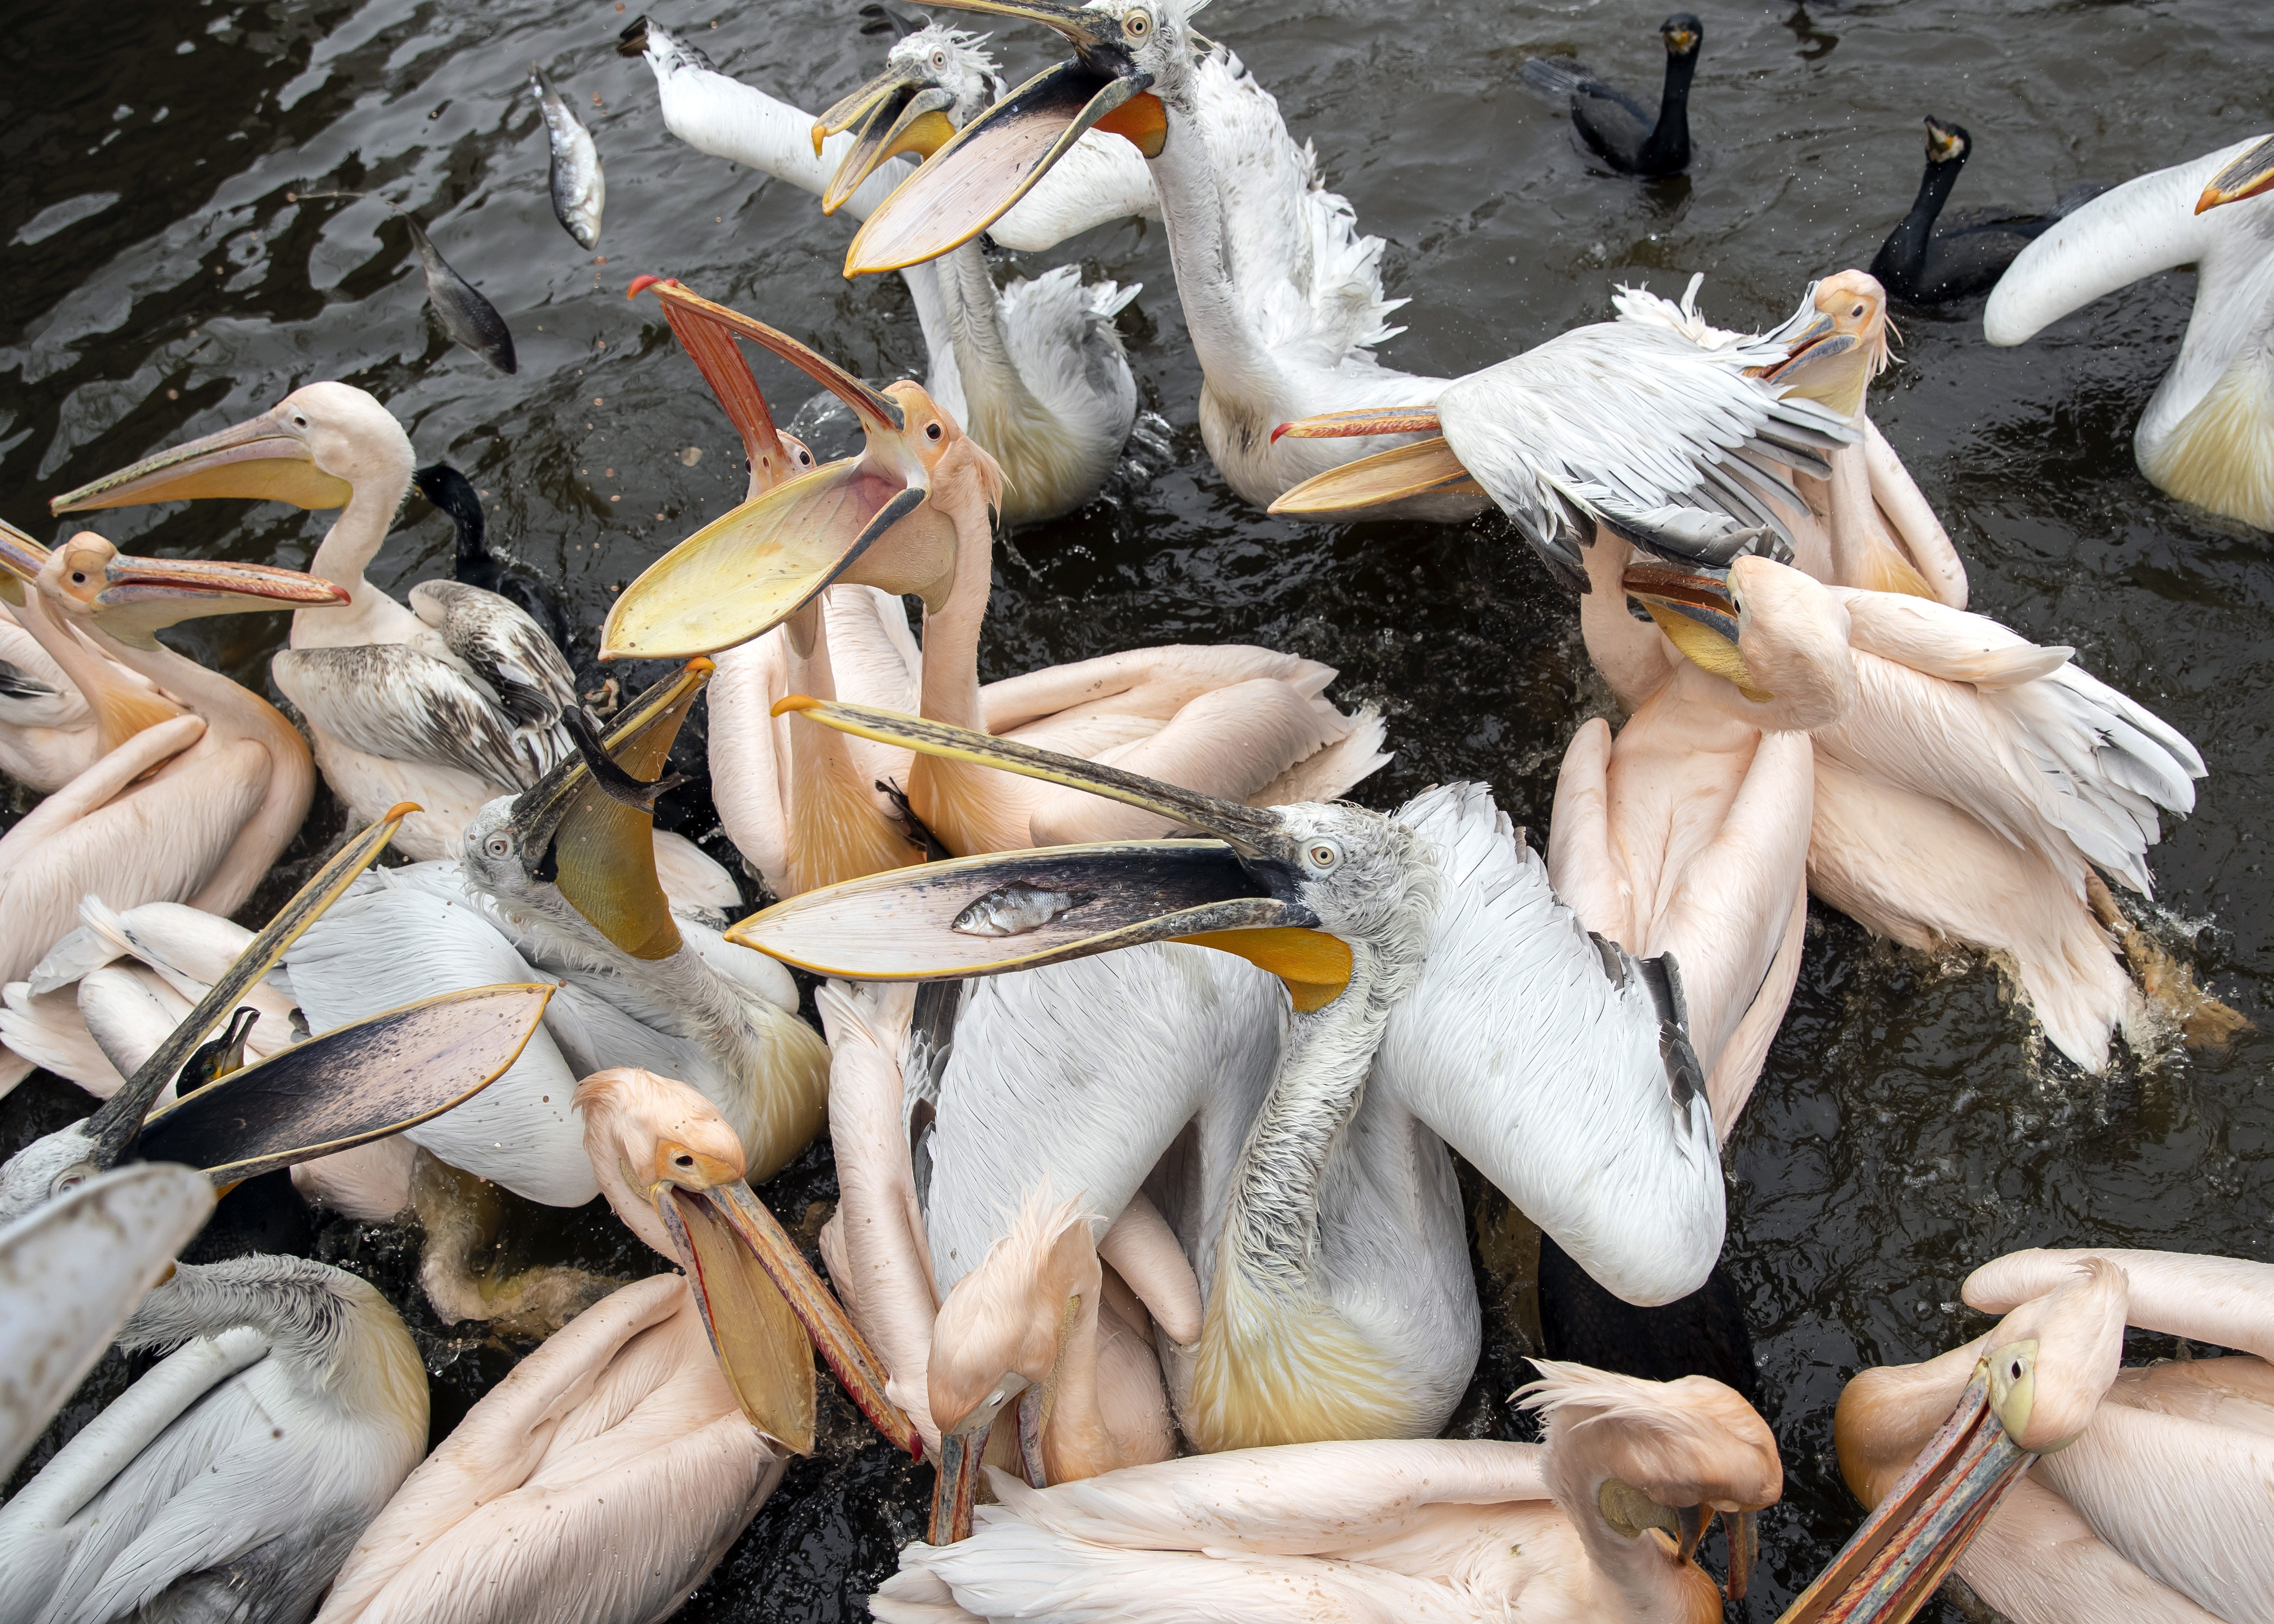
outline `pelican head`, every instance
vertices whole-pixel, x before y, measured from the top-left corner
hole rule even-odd
[[[700,658],[626,705],[604,738],[581,712],[567,718],[579,749],[518,795],[493,800],[469,823],[461,846],[461,858],[478,888],[508,903],[549,912],[556,896],[614,946],[636,959],[662,959],[678,952],[683,944],[653,864],[652,819],[656,799],[681,780],[663,772],[678,730],[714,667]]]
[[[1694,55],[1702,41],[1702,22],[1696,15],[1685,12],[1670,16],[1660,25],[1660,34],[1669,56],[1689,56]]]
[[[998,465],[918,384],[903,380],[878,391],[790,336],[667,282],[644,278],[636,284],[719,334],[750,340],[798,367],[852,409],[865,432],[863,452],[786,480],[704,527],[649,568],[616,600],[602,629],[601,658],[685,658],[736,646],[785,621],[839,581],[921,596],[930,611],[941,607],[953,583],[960,533],[985,538],[1003,489]]]
[[[1188,116],[1197,110],[1191,4],[1163,0],[940,0],[952,9],[1041,22],[1063,36],[1074,48],[1074,58],[1033,78],[967,124],[869,216],[849,248],[845,270],[848,276],[905,267],[935,259],[974,237],[1010,208],[1091,128],[1125,137],[1149,159],[1158,155],[1169,138],[1168,109]]]
[[[1901,1624],[1921,1606],[2003,1497],[2038,1455],[2063,1447],[2084,1430],[2120,1366],[2129,1287],[2122,1268],[2105,1259],[2086,1257],[2059,1287],[2015,1308],[1972,1348],[1971,1372],[1956,1408],[1893,1484],[1841,1553],[1786,1616],[1835,1624]],[[1835,1417],[1835,1441],[1853,1482],[1859,1477],[1854,1462],[1873,1453],[1873,1443],[1909,1425],[1910,1399],[1923,1378],[1954,1356],[1926,1365],[1864,1372],[1843,1391]],[[1856,1483],[1867,1499],[1872,1484]]]
[[[1698,667],[1733,684],[1746,703],[1730,704],[1731,712],[1773,731],[1811,731],[1838,720],[1855,703],[1856,678],[1848,643],[1848,611],[1826,589],[1799,570],[1755,556],[1745,556],[1725,569],[1638,560],[1625,573],[1623,583],[1681,654]]]
[[[2274,136],[2268,137],[2237,158],[2206,184],[2193,210],[2197,215],[2221,206],[2256,197],[2274,189]]]
[[[302,572],[260,565],[126,556],[99,534],[83,530],[42,557],[18,533],[0,534],[0,564],[7,573],[37,583],[43,598],[82,627],[90,626],[131,647],[152,649],[158,629],[204,616],[345,605],[350,598],[346,590]]]
[[[328,381],[304,386],[265,414],[150,457],[50,501],[56,515],[186,499],[231,497],[282,500],[311,510],[343,507],[361,484],[395,500],[409,479],[414,459],[409,438],[391,413],[369,394],[350,385]]]
[[[1030,1481],[1041,1482],[1041,1433],[1046,1405],[1072,1332],[1086,1310],[1095,1312],[1103,1280],[1090,1220],[1077,1199],[1055,1203],[1045,1190],[1029,1192],[1010,1229],[992,1244],[986,1258],[951,1289],[934,1324],[927,1376],[929,1402],[942,1432],[931,1544],[950,1543],[968,1535],[981,1462],[990,1430],[1007,1404],[1016,1398],[1020,1451]]]
[[[1759,372],[1767,381],[1782,387],[1784,394],[1817,400],[1850,418],[1860,410],[1867,385],[1890,363],[1892,328],[1886,316],[1886,297],[1882,284],[1867,272],[1850,268],[1812,283],[1793,318],[1770,335],[1788,342],[1788,359]]]
[[[1325,1008],[1351,983],[1355,951],[1398,955],[1417,938],[1436,897],[1434,869],[1422,843],[1394,819],[1346,804],[1254,808],[1195,793],[1103,765],[882,710],[791,695],[775,708],[859,736],[1086,790],[1158,815],[1214,838],[1104,843],[937,861],[811,891],[735,925],[727,938],[812,971],[858,980],[922,980],[1005,973],[1160,940],[1184,940],[1233,952],[1280,976],[1301,1012]]]
[[[914,1453],[920,1448],[912,1425],[885,1395],[882,1369],[796,1244],[746,1184],[743,1147],[713,1105],[689,1085],[638,1069],[614,1067],[580,1082],[573,1101],[584,1118],[584,1143],[601,1190],[620,1218],[655,1251],[683,1266],[726,1379],[751,1424],[795,1453],[811,1452],[815,1408],[812,1351],[821,1352],[856,1403],[894,1442]]]
[[[858,138],[823,194],[824,214],[834,213],[879,166],[904,153],[928,158],[1001,94],[1004,87],[990,55],[983,49],[985,39],[933,22],[900,39],[888,54],[885,71],[825,110],[813,125],[817,156],[827,137],[857,127]]]
[[[1534,1358],[1543,1378],[1518,1392],[1522,1407],[1545,1414],[1551,1490],[1592,1543],[1608,1538],[1623,1545],[1648,1535],[1661,1558],[1688,1567],[1716,1513],[1728,1516],[1730,1563],[1727,1589],[1732,1599],[1744,1597],[1758,1550],[1755,1514],[1781,1497],[1781,1464],[1773,1438],[1763,1419],[1734,1389],[1696,1374],[1662,1384],[1564,1362]]]

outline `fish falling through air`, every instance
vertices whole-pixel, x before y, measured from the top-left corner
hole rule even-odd
[[[550,196],[556,219],[582,248],[594,249],[599,235],[606,193],[605,177],[597,147],[590,133],[536,64],[532,64],[530,85],[538,102],[546,127],[550,155]]]
[[[422,265],[428,300],[448,335],[503,374],[514,374],[518,368],[512,335],[498,309],[442,259],[417,216],[383,197],[380,200],[403,220]],[[288,202],[335,199],[358,199],[377,194],[344,191],[287,193]]]

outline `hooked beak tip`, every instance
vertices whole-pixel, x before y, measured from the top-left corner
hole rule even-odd
[[[1292,424],[1289,422],[1282,422],[1275,426],[1270,434],[1270,443],[1276,445],[1282,437],[1286,434]]]
[[[779,717],[817,708],[822,702],[805,695],[788,695],[772,705],[771,715]]]
[[[644,274],[635,278],[629,286],[627,294],[628,300],[635,299],[644,291],[652,286],[678,286],[677,279]]]

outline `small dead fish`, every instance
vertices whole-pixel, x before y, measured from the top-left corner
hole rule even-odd
[[[605,177],[597,147],[590,133],[533,64],[530,84],[539,102],[547,130],[550,155],[550,196],[556,219],[582,248],[595,248],[600,231],[606,190]]]
[[[1093,899],[1088,897],[1036,887],[1015,881],[985,894],[960,912],[951,928],[960,933],[989,937],[1002,937],[1028,934]]]
[[[416,217],[398,208],[421,259],[429,301],[449,336],[504,374],[513,374],[517,368],[513,338],[498,310],[441,258]]]

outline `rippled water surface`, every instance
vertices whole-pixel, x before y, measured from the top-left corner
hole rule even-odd
[[[456,462],[488,493],[493,536],[519,560],[566,582],[589,644],[613,590],[741,493],[740,447],[652,306],[622,297],[633,274],[674,274],[877,378],[924,365],[914,314],[898,279],[841,280],[848,230],[798,192],[684,149],[663,132],[648,69],[612,53],[629,13],[611,4],[128,3],[99,13],[49,3],[13,8],[0,103],[0,513],[46,538],[46,498],[327,377],[371,389],[408,425],[421,458]],[[1617,281],[1675,294],[1696,270],[1717,324],[1758,327],[1789,311],[1809,277],[1867,260],[1916,186],[1923,114],[1964,123],[1978,144],[1956,203],[2041,208],[2081,179],[2121,180],[2264,130],[2274,112],[2274,11],[2258,4],[1706,6],[1690,177],[1644,186],[1600,172],[1516,76],[1525,56],[1558,50],[1655,94],[1662,0],[1541,4],[1223,0],[1202,22],[1242,54],[1387,252],[1389,291],[1412,299],[1383,359],[1410,372],[1461,372],[1608,313]],[[1898,951],[1818,909],[1792,1011],[1730,1149],[1730,1259],[1752,1315],[1788,1492],[1764,1522],[1765,1581],[1738,1613],[1771,1619],[1856,1521],[1829,1453],[1832,1404],[1856,1367],[1935,1352],[1984,1328],[1956,1298],[1970,1266],[2016,1245],[2106,1243],[2265,1256],[2270,1164],[2259,1035],[2216,1053],[2160,1046],[2087,1079],[2044,1048],[1987,964]],[[1976,607],[2078,656],[2197,740],[2211,769],[2197,812],[2157,850],[2156,936],[2217,992],[2263,1024],[2274,898],[2262,864],[2273,790],[2262,752],[2273,662],[2266,539],[2180,508],[2135,471],[2128,435],[2184,327],[2195,281],[2177,272],[2113,296],[2017,351],[1984,346],[1977,306],[1904,318],[1902,362],[1874,390],[1871,410],[1968,556]],[[1573,606],[1502,528],[1309,527],[1268,519],[1232,498],[1200,448],[1193,363],[1159,228],[1127,224],[1068,244],[1090,272],[1147,284],[1122,324],[1147,402],[1174,426],[1178,464],[1142,492],[1015,537],[999,556],[983,676],[1156,642],[1253,640],[1335,663],[1342,697],[1382,706],[1399,755],[1360,794],[1385,808],[1433,780],[1480,777],[1537,831],[1570,731],[1608,703],[1581,655]],[[921,1521],[930,1477],[868,1445],[840,1408],[815,1460],[800,1463],[686,1614],[704,1619],[847,1618]],[[848,3],[703,8],[658,11],[736,76],[817,109],[874,71]],[[97,529],[134,549],[306,564],[324,522],[277,506],[219,503],[99,515]],[[410,208],[513,326],[522,371],[497,377],[429,322],[408,234],[380,201],[292,204],[290,192],[367,188]],[[543,125],[522,84],[536,59],[591,125],[609,177],[600,257],[580,251],[550,217]],[[1502,1431],[1531,1315],[1525,1229],[1479,1193],[1492,1350],[1457,1426]],[[600,1214],[516,1214],[508,1250],[633,1275],[654,1267]],[[523,1350],[450,1333],[409,1304],[435,1371],[438,1433]],[[259,688],[286,626],[282,616],[199,621],[181,643]],[[415,496],[373,577],[396,590],[448,568],[448,525]],[[334,1223],[322,1247],[409,1302],[411,1264],[400,1233]],[[36,1078],[0,1107],[5,1147],[79,1113],[68,1086]],[[810,1234],[834,1188],[820,1149],[766,1193]],[[1048,59],[1039,30],[997,30],[1014,79]],[[64,1419],[76,1426],[127,1374],[113,1357]],[[342,816],[323,796],[297,858],[323,850]]]

